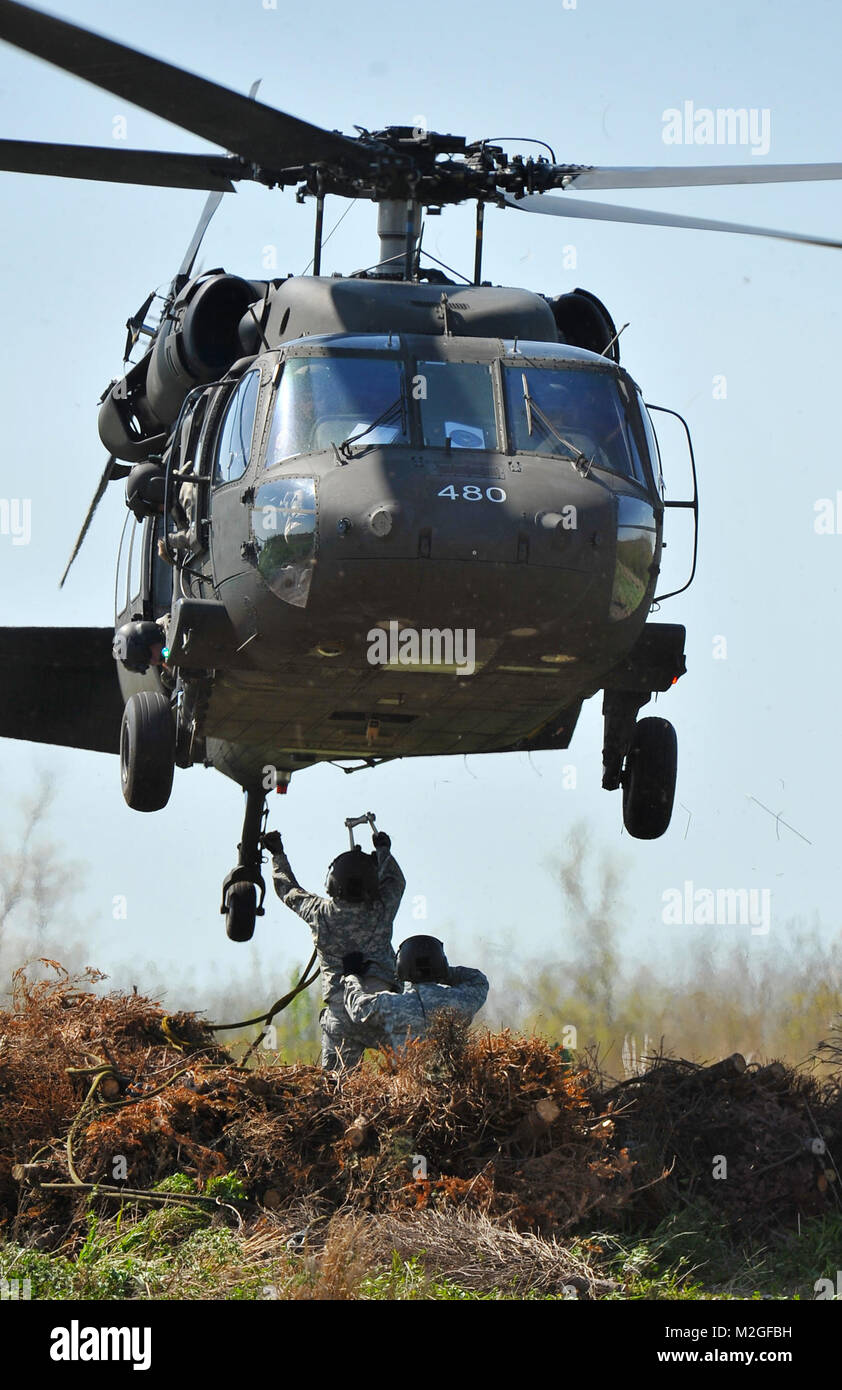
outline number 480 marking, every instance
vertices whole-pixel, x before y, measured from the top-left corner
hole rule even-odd
[[[473,501],[485,499],[495,503],[503,503],[506,499],[506,493],[503,488],[496,486],[489,486],[483,490],[477,484],[462,484],[461,494],[457,493],[455,485],[451,484],[441,489],[437,495],[441,497],[446,497],[452,500],[469,500]]]

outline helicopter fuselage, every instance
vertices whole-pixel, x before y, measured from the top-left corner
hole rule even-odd
[[[743,234],[839,248],[834,238],[579,199],[580,191],[840,179],[841,164],[601,167],[561,161],[543,140],[525,142],[541,153],[508,153],[510,143],[395,125],[344,136],[240,93],[27,5],[1,0],[0,38],[219,147],[194,154],[12,140],[2,142],[1,167],[20,172],[205,190],[210,196],[166,295],[150,294],[126,324],[125,375],[103,393],[98,427],[108,458],[61,583],[69,572],[109,482],[125,477],[129,509],[118,564],[114,630],[105,627],[4,629],[0,734],[119,755],[123,798],[137,812],[160,811],[169,801],[176,766],[213,765],[245,788],[246,806],[238,863],[222,885],[228,937],[249,940],[266,891],[260,870],[266,792],[314,762],[568,747],[584,699],[603,691],[602,786],[622,793],[624,827],[635,839],[658,839],[669,828],[678,777],[677,737],[668,719],[638,713],[685,672],[683,626],[647,619],[654,607],[690,586],[698,552],[698,488],[688,432],[693,497],[666,499],[652,422],[636,384],[619,365],[618,334],[607,308],[586,289],[551,297],[482,281],[485,210],[490,205],[543,216]],[[242,180],[315,200],[312,276],[249,280],[219,270],[192,274],[214,208]],[[321,276],[326,199],[333,196],[377,205],[379,256],[373,264],[348,276]],[[457,285],[423,248],[422,218],[466,202],[476,206],[472,281]],[[691,576],[681,588],[658,593],[665,509],[690,509],[694,525]],[[145,322],[156,297],[164,301],[158,322]]]
[[[157,618],[167,629],[166,663],[142,676],[119,668],[124,699],[141,688],[174,688],[189,714],[183,761],[208,761],[245,786],[324,760],[469,753],[569,745],[581,704],[636,645],[649,611],[659,567],[663,511],[652,430],[637,387],[615,360],[560,342],[545,301],[522,291],[455,290],[455,308],[431,286],[300,280],[271,293],[262,351],[239,361],[222,381],[189,394],[164,456],[169,478],[167,514],[146,517],[141,606],[118,599],[116,618]],[[269,346],[274,330],[308,294],[327,325],[338,301],[354,332],[320,331]],[[412,327],[437,314],[439,331],[363,333],[358,326],[380,300],[382,321],[382,304],[406,306]],[[463,331],[479,325],[509,326],[515,313],[547,338],[491,337]],[[460,314],[463,332],[444,332]]]

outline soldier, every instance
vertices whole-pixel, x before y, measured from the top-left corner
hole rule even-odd
[[[373,833],[374,854],[366,854],[359,845],[340,855],[330,864],[326,884],[327,898],[308,893],[297,883],[277,831],[263,837],[263,845],[272,856],[274,889],[283,902],[309,925],[318,956],[325,1007],[320,1016],[322,1035],[322,1066],[328,1069],[350,1068],[359,1062],[366,1047],[379,1045],[378,1034],[360,1023],[352,1023],[344,1009],[342,960],[347,953],[359,952],[368,963],[364,975],[366,987],[373,990],[394,984],[396,959],[391,939],[393,922],[405,888],[405,877],[391,853],[391,838],[383,831]]]
[[[408,1040],[425,1036],[435,1014],[443,1009],[451,1011],[469,1023],[485,1003],[489,986],[486,976],[477,969],[449,966],[441,942],[430,936],[415,936],[401,943],[397,960],[397,979],[404,984],[401,993],[390,989],[372,991],[365,977],[368,966],[361,953],[351,953],[343,962],[345,970],[344,1000],[346,1012],[354,1024],[376,1029],[387,1046],[400,1049]]]

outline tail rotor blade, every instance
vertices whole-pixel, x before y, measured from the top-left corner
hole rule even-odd
[[[154,290],[147,297],[135,314],[126,321],[127,337],[123,358],[124,363],[128,361],[131,352],[145,326],[145,317],[155,298]]]

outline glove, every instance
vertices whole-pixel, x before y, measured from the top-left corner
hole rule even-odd
[[[376,850],[382,848],[389,849],[391,846],[391,841],[389,835],[382,831],[376,831],[373,836],[373,845]]]
[[[358,951],[353,951],[342,957],[343,975],[349,975],[351,974],[359,976],[364,975],[370,962],[364,957],[362,952]]]
[[[283,853],[283,847],[281,834],[277,831],[270,831],[262,837],[262,845],[270,854]]]

